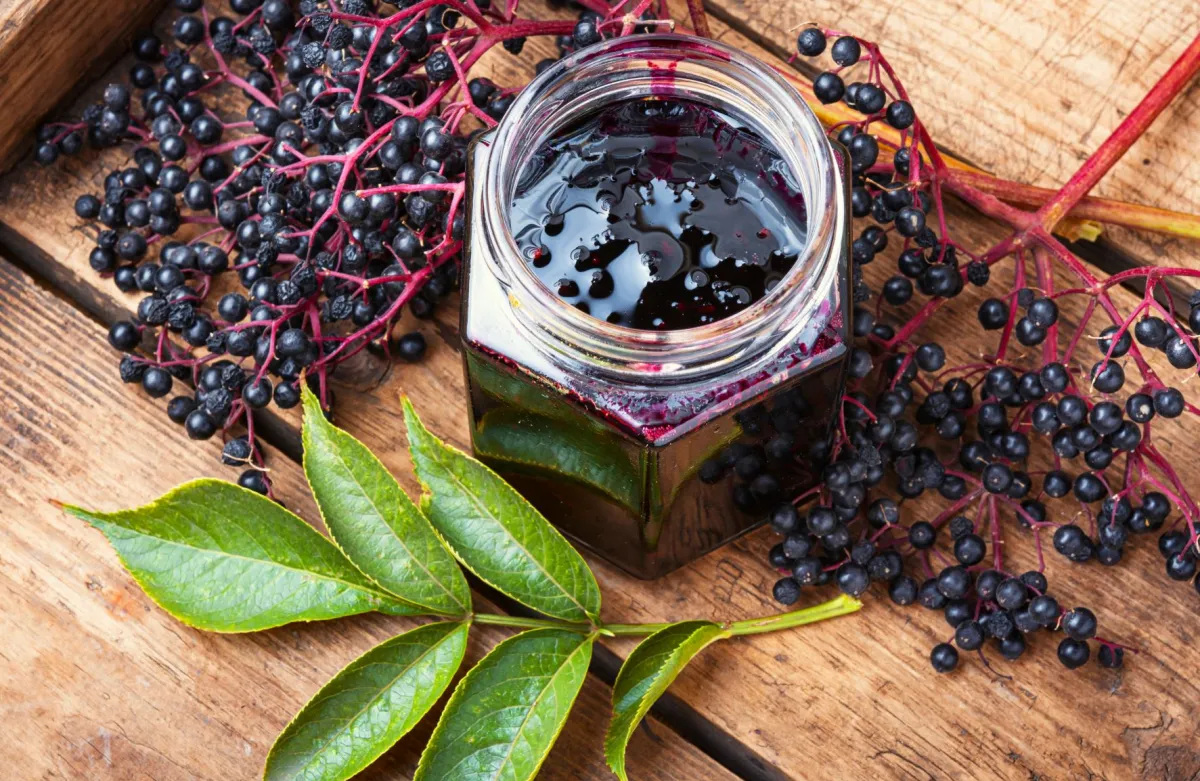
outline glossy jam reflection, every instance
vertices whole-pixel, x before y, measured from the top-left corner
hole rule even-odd
[[[691,101],[652,98],[614,105],[563,130],[537,150],[523,170],[511,210],[512,231],[522,255],[546,285],[584,311],[615,324],[654,330],[688,328],[714,322],[744,309],[761,299],[792,267],[806,240],[803,197],[788,185],[782,158],[758,137],[712,109]]]
[[[648,372],[638,382],[615,378],[600,365],[566,355],[533,337],[538,325],[498,275],[482,225],[472,217],[466,239],[462,328],[474,450],[569,536],[635,576],[659,577],[759,525],[773,505],[814,485],[820,452],[828,439],[845,377],[849,247],[845,221],[839,218],[830,264],[837,282],[810,290],[812,315],[760,359],[701,380],[677,381]],[[690,102],[644,100],[623,103],[569,125],[534,154],[535,162],[522,170],[508,223],[523,255],[510,258],[517,271],[533,270],[549,289],[538,291],[588,308],[590,315],[635,329],[671,331],[715,322],[751,306],[790,269],[805,246],[805,209],[775,151],[716,111]],[[490,133],[473,144],[469,169],[477,177],[493,156],[514,153],[493,148]],[[600,270],[611,278],[611,290],[592,289]],[[472,215],[480,211],[481,192],[472,190]]]

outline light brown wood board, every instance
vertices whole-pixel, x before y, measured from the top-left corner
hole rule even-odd
[[[683,708],[729,738],[770,773],[794,778],[925,777],[1191,777],[1200,761],[1196,722],[1190,711],[1197,690],[1189,677],[1199,661],[1191,645],[1196,595],[1168,581],[1148,539],[1120,569],[1077,568],[1052,560],[1048,569],[1060,599],[1084,602],[1098,611],[1105,633],[1143,649],[1120,674],[1089,667],[1071,674],[1056,665],[1051,644],[1043,643],[1017,664],[993,661],[996,675],[972,660],[951,678],[936,678],[927,666],[928,647],[949,635],[942,618],[916,609],[894,609],[878,596],[856,617],[788,634],[756,638],[713,649],[682,676],[674,691]],[[76,231],[70,204],[76,193],[96,185],[106,169],[92,158],[41,173],[26,166],[0,184],[0,230],[21,259],[87,309],[109,321],[126,315],[136,301],[95,278],[86,266],[87,237]],[[767,592],[775,576],[763,563],[772,535],[762,531],[654,584],[632,580],[594,561],[606,592],[606,616],[613,620],[660,620],[711,615],[732,619],[774,611]],[[378,386],[339,387],[339,422],[369,443],[411,488],[395,397],[403,390],[416,400],[433,429],[462,445],[466,436],[462,386],[453,317],[422,325],[432,344],[430,360],[419,366],[392,369]],[[981,247],[1003,235],[996,227],[960,209],[953,216],[962,238]],[[975,295],[952,305],[943,332],[972,329]],[[1195,439],[1163,428],[1164,449]],[[516,78],[509,58],[496,63],[497,78]],[[976,345],[957,344],[951,358],[979,349]],[[736,32],[720,27],[714,32],[743,42]],[[538,44],[531,41],[529,61],[537,59]],[[618,643],[612,649],[624,654],[629,644]],[[1029,553],[1013,550],[1017,562]]]

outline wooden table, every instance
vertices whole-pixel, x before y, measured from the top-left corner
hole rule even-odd
[[[4,476],[0,526],[0,764],[13,779],[227,779],[256,777],[274,735],[328,676],[366,648],[411,622],[372,616],[245,636],[214,636],[186,629],[156,608],[123,572],[102,536],[52,509],[49,497],[111,509],[145,502],[183,480],[202,475],[232,476],[217,464],[218,443],[191,444],[155,402],[120,382],[104,330],[137,303],[87,269],[88,237],[79,229],[70,204],[124,158],[117,152],[74,160],[46,172],[24,163],[0,182],[0,459]],[[1060,600],[1084,602],[1096,610],[1106,633],[1140,649],[1121,671],[1061,668],[1045,640],[1016,664],[993,658],[991,670],[970,658],[952,676],[936,677],[928,663],[928,649],[949,634],[940,614],[894,607],[877,593],[858,616],[798,631],[734,641],[709,650],[684,673],[630,746],[630,770],[637,779],[1078,778],[1200,778],[1197,594],[1167,580],[1152,540],[1138,540],[1121,568],[1071,567],[1056,558],[1047,565]],[[1016,0],[836,3],[831,0],[720,0],[712,6],[714,35],[767,59],[789,56],[796,25],[812,19],[881,41],[941,143],[961,157],[1007,177],[1047,187],[1062,182],[1200,30],[1200,4],[1180,1]],[[402,369],[367,363],[338,387],[338,423],[368,443],[411,490],[413,486],[397,409],[401,390],[415,398],[431,428],[460,445],[467,439],[456,322],[448,306],[440,319],[420,325],[432,347],[425,363]],[[775,540],[765,529],[655,583],[633,580],[600,561],[591,561],[605,592],[607,620],[656,621],[705,616],[734,619],[772,611],[765,552]],[[1200,86],[1191,86],[1098,189],[1096,194],[1200,212]],[[600,751],[612,678],[629,642],[612,642],[599,649],[579,706],[543,771],[543,778],[607,778]],[[1135,263],[1197,264],[1195,243],[1112,230],[1080,252],[1109,269]],[[303,488],[295,415],[274,415],[262,421],[275,485],[284,503],[310,519],[317,515]],[[366,778],[409,778],[429,725],[391,750]],[[1187,423],[1166,432],[1162,443],[1200,486],[1193,453],[1200,427]],[[999,228],[954,205],[957,235],[982,247],[1002,234]],[[551,49],[546,41],[531,41],[521,65],[495,58],[496,80],[509,81]],[[974,299],[955,302],[946,328],[974,319]],[[471,652],[477,657],[503,635],[482,632]],[[1020,565],[1033,555],[1017,542],[1008,553]],[[977,345],[955,344],[952,351],[968,355]]]

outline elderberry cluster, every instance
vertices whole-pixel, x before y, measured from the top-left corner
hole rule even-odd
[[[252,410],[298,405],[302,376],[329,402],[326,377],[338,364],[369,346],[416,362],[427,350],[421,333],[390,334],[405,311],[425,319],[457,284],[457,259],[464,231],[463,176],[469,139],[504,116],[516,92],[479,78],[465,79],[473,58],[493,42],[517,55],[529,34],[542,34],[537,25],[504,19],[486,0],[417,7],[414,0],[378,4],[373,0],[232,0],[232,18],[204,8],[202,0],[174,0],[178,11],[167,41],[150,32],[137,37],[128,84],[110,84],[77,122],[49,124],[40,131],[35,157],[43,165],[84,148],[133,144],[131,164],[107,175],[102,193],[81,195],[74,204],[78,217],[96,224],[90,265],[124,292],[140,295],[134,319],[113,324],[108,341],[122,353],[120,376],[156,398],[170,396],[167,413],[195,440],[227,432],[223,462],[248,467],[239,482],[264,493],[269,489],[253,430]],[[598,41],[601,16],[588,12],[559,43],[560,53]],[[493,39],[478,43],[485,27]]]
[[[1096,635],[1097,619],[1088,608],[1060,609],[1042,569],[1018,574],[1003,568],[1001,517],[1013,517],[1041,554],[1043,534],[1063,559],[1117,565],[1130,538],[1162,531],[1172,515],[1172,502],[1152,477],[1164,464],[1149,444],[1151,420],[1177,417],[1189,408],[1181,392],[1149,373],[1129,394],[1124,363],[1134,344],[1161,352],[1173,368],[1195,371],[1200,320],[1200,295],[1193,297],[1187,318],[1178,317],[1148,293],[1142,306],[1121,323],[1104,328],[1093,341],[1042,353],[1056,357],[1029,370],[1004,358],[1010,338],[1026,347],[1044,346],[1059,325],[1059,299],[1018,280],[1009,294],[984,300],[977,313],[983,330],[1001,332],[996,355],[967,365],[947,366],[946,350],[935,342],[917,343],[911,322],[899,331],[887,323],[886,308],[907,305],[917,291],[932,299],[927,309],[962,292],[966,281],[983,288],[991,280],[989,258],[973,255],[925,223],[928,214],[943,219],[939,192],[928,176],[930,150],[920,122],[898,83],[886,88],[880,77],[885,62],[875,45],[809,27],[799,33],[797,48],[806,58],[829,54],[836,66],[815,76],[812,92],[825,105],[841,101],[864,118],[832,126],[829,134],[846,148],[852,170],[853,216],[873,220],[852,243],[855,303],[851,328],[857,343],[848,357],[848,386],[832,446],[816,443],[808,456],[825,470],[820,485],[803,495],[780,503],[766,515],[771,528],[784,538],[769,551],[769,564],[784,575],[773,588],[780,603],[792,605],[806,588],[830,584],[855,597],[881,582],[895,603],[942,610],[954,636],[932,649],[931,664],[940,673],[955,668],[960,651],[981,651],[988,641],[1007,660],[1022,656],[1036,632],[1062,632],[1057,655],[1066,668],[1076,669],[1089,659],[1093,639],[1101,666],[1120,667],[1125,649]],[[1199,584],[1197,534],[1187,512],[1185,528],[1169,529],[1158,538],[1168,577]],[[873,292],[862,271],[895,240],[901,242],[894,272]],[[952,504],[934,518],[902,519],[902,505],[931,491]],[[1087,522],[1051,521],[1047,500],[1074,499]],[[1055,468],[1030,472],[1033,435],[1048,437]],[[889,127],[890,159],[884,160],[874,127]],[[869,78],[846,84],[848,69],[864,64]],[[1077,365],[1094,344],[1100,358]],[[803,514],[795,509],[811,499],[816,503]]]
[[[888,232],[894,231],[906,245],[899,258],[899,273],[886,280],[881,292],[887,303],[897,307],[911,301],[915,290],[929,297],[954,298],[964,289],[956,245],[940,236],[926,221],[935,204],[929,192],[906,181],[913,173],[914,147],[911,143],[895,150],[889,164],[881,166],[881,145],[870,127],[881,122],[910,138],[917,116],[911,103],[901,97],[894,97],[876,80],[845,82],[846,71],[861,63],[865,46],[854,36],[839,36],[830,45],[823,31],[810,26],[799,33],[797,44],[800,54],[814,59],[828,50],[836,68],[820,73],[813,81],[814,96],[825,105],[840,101],[865,117],[862,121],[845,123],[831,128],[830,134],[847,150],[852,174],[851,207],[854,218],[870,218],[887,230],[870,226],[851,244],[855,274],[855,299],[862,302],[870,296],[861,281],[861,267],[871,263],[888,245]],[[972,261],[966,279],[979,286],[988,282],[988,265]]]

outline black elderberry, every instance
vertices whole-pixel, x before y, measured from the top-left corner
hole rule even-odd
[[[843,81],[838,75],[831,72],[823,72],[813,82],[813,93],[822,104],[830,104],[841,100],[845,92],[845,86]],[[866,216],[863,214],[857,216]]]
[[[827,551],[838,551],[848,546],[852,540],[848,528],[842,524],[838,524],[831,533],[821,536],[821,542]]]
[[[1163,350],[1172,366],[1178,369],[1187,369],[1195,366],[1197,362],[1196,357],[1196,344],[1194,339],[1185,339],[1176,333],[1169,336],[1163,346]]]
[[[966,596],[971,584],[971,578],[968,572],[961,566],[946,567],[937,577],[936,584],[938,592],[947,599],[960,599]]]
[[[844,36],[835,40],[831,48],[831,56],[835,63],[841,66],[846,67],[857,63],[861,55],[861,46],[858,40],[851,36]]]
[[[952,671],[958,665],[958,652],[953,646],[947,643],[940,643],[933,648],[930,657],[931,663],[935,671],[939,673],[946,673]]]
[[[930,548],[935,544],[937,533],[936,528],[929,523],[924,521],[918,521],[911,526],[909,530],[909,541],[916,549],[921,550]]]
[[[999,606],[1006,610],[1017,610],[1025,605],[1027,594],[1027,587],[1017,578],[1009,578],[1004,580],[996,587],[994,599]]]
[[[1155,413],[1152,397],[1143,393],[1132,394],[1126,401],[1125,410],[1133,423],[1145,423],[1152,419]],[[1133,431],[1137,433],[1140,440],[1140,431],[1134,426]],[[1116,429],[1118,431],[1129,422],[1125,422]],[[1127,450],[1132,448],[1121,447],[1118,449]],[[1114,446],[1116,444],[1114,435]]]
[[[1048,588],[1048,582],[1045,576],[1042,572],[1035,570],[1031,570],[1024,573],[1020,576],[1020,580],[1029,588],[1038,593],[1045,593]]]
[[[249,490],[266,495],[268,492],[268,485],[264,473],[257,469],[249,469],[242,472],[239,476],[238,481],[238,485]]]
[[[915,112],[912,106],[909,102],[902,100],[895,100],[887,107],[886,118],[888,124],[897,129],[902,130],[911,127],[915,120]]]
[[[1091,473],[1084,473],[1076,477],[1074,485],[1074,494],[1081,502],[1090,503],[1100,501],[1106,493],[1106,487],[1099,477]]]
[[[1086,663],[1090,655],[1090,650],[1087,642],[1067,637],[1060,642],[1057,651],[1057,656],[1061,663],[1069,669],[1077,669]]]
[[[1102,360],[1093,365],[1090,375],[1093,384],[1096,389],[1104,393],[1113,393],[1120,390],[1125,380],[1124,371],[1120,364],[1115,361],[1107,360]]]
[[[968,533],[955,540],[954,547],[954,557],[964,566],[973,566],[983,560],[986,554],[986,545],[981,537],[973,533]]]
[[[965,651],[974,651],[982,647],[985,640],[985,635],[982,627],[978,621],[972,620],[966,620],[956,624],[954,641],[959,648]]]
[[[222,452],[222,463],[229,466],[241,466],[249,463],[252,455],[252,449],[248,439],[245,437],[237,437],[228,441],[225,445]]]
[[[1197,565],[1193,550],[1189,548],[1178,554],[1173,555],[1166,560],[1166,571],[1169,578],[1178,581],[1191,581],[1197,571]]]
[[[1134,336],[1140,344],[1152,348],[1161,346],[1166,340],[1170,331],[1165,321],[1157,317],[1146,317],[1138,322],[1134,327]]]
[[[801,585],[790,577],[785,577],[777,581],[774,585],[772,591],[774,599],[781,604],[786,605],[792,605],[798,600],[801,592]]]
[[[1177,388],[1164,388],[1154,391],[1153,402],[1154,410],[1164,418],[1175,418],[1183,413],[1185,406],[1183,395]]]
[[[1097,656],[1098,663],[1103,667],[1111,669],[1116,669],[1122,667],[1124,655],[1124,649],[1106,644],[1101,644]]]
[[[801,31],[798,36],[797,43],[797,49],[799,53],[805,56],[812,57],[818,56],[824,52],[827,44],[826,38],[819,28],[809,27]]]
[[[792,574],[796,581],[803,585],[813,585],[818,583],[822,579],[823,571],[822,561],[814,556],[806,556],[796,560],[793,567]]]
[[[890,582],[888,592],[891,600],[898,605],[905,606],[913,604],[917,599],[918,587],[916,581],[911,577],[907,575],[900,575]]]
[[[842,592],[856,597],[861,595],[868,589],[870,582],[869,575],[864,567],[856,563],[849,562],[839,567],[836,574],[836,580],[838,587]]]
[[[967,621],[974,615],[974,609],[967,600],[960,599],[949,601],[943,610],[943,616],[949,626],[954,628]]]
[[[1069,382],[1069,374],[1065,366],[1059,363],[1049,363],[1040,370],[1039,374],[1041,382],[1046,391],[1053,393],[1060,393],[1067,389]]]

